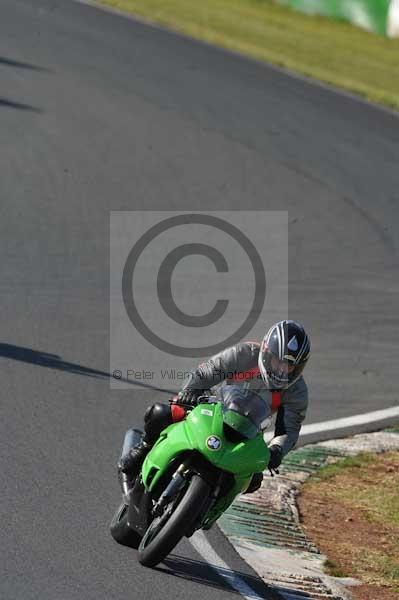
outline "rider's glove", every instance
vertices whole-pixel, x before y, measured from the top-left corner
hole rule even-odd
[[[204,394],[204,390],[194,389],[184,389],[177,394],[174,399],[174,403],[178,404],[187,405],[194,407],[198,405],[198,398]]]
[[[269,469],[275,470],[280,466],[282,459],[282,450],[280,446],[278,445],[273,445],[269,447],[270,455],[268,466]]]

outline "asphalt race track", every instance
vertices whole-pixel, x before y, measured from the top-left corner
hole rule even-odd
[[[178,210],[281,209],[289,211],[290,314],[306,323],[312,335],[313,357],[307,373],[312,398],[308,424],[397,405],[396,359],[399,335],[398,319],[399,117],[303,80],[192,41],[70,0],[2,0],[0,24],[0,134],[1,328],[0,351],[2,372],[0,453],[2,473],[0,567],[0,596],[6,600],[85,600],[145,598],[229,598],[233,592],[226,581],[210,569],[185,540],[166,563],[153,572],[138,566],[133,553],[116,545],[108,533],[109,520],[120,497],[114,472],[121,439],[127,424],[139,425],[149,401],[166,399],[166,393],[145,390],[109,391],[109,210]],[[215,529],[208,539],[232,569],[244,573],[249,584],[266,598],[273,598]]]

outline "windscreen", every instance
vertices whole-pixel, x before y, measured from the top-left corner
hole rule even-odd
[[[232,411],[244,417],[251,422],[253,431],[256,434],[267,427],[271,417],[270,409],[266,402],[256,393],[238,385],[223,385],[219,391],[221,400],[223,404],[223,412],[225,415],[228,411]]]

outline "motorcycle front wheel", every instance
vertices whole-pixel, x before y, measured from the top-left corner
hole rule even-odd
[[[148,567],[154,567],[166,557],[178,543],[194,526],[210,493],[210,487],[199,475],[193,475],[188,485],[183,492],[183,495],[178,498],[173,499],[169,504],[165,506],[162,514],[154,518],[141,541],[138,550],[138,559],[141,564]]]

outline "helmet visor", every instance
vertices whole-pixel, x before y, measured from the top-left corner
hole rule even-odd
[[[263,365],[273,389],[284,389],[288,387],[299,378],[305,366],[306,361],[296,365],[291,361],[287,359],[281,360],[267,348],[263,351],[262,361]]]

